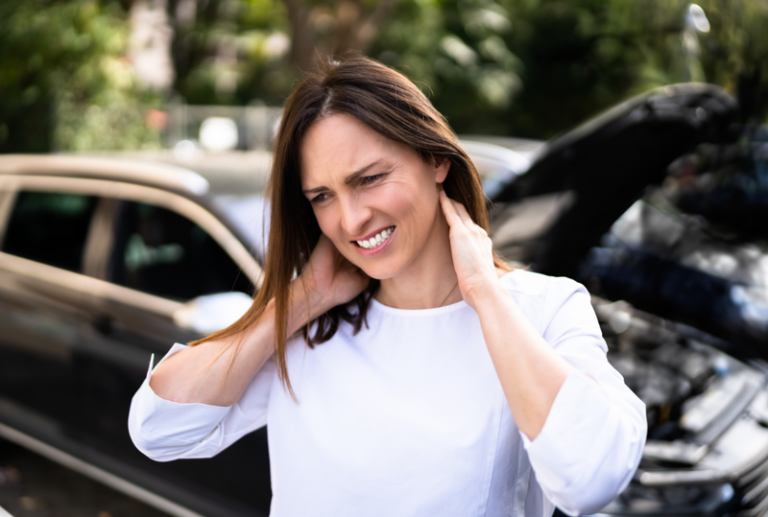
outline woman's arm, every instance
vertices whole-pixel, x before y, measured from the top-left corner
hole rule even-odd
[[[276,370],[273,360],[275,309],[271,301],[259,319],[245,331],[231,339],[205,342],[193,348],[176,344],[155,369],[150,371],[132,400],[128,424],[130,436],[138,449],[155,461],[169,461],[182,458],[201,458],[213,456],[246,434],[266,424],[267,405]],[[292,333],[333,306],[346,302],[364,289],[369,280],[355,268],[341,260],[336,250],[327,238],[322,235],[306,268],[290,285],[290,303],[287,331]]]
[[[200,403],[217,406],[229,406],[235,403],[241,396],[253,377],[271,356],[275,345],[275,313],[274,300],[271,300],[259,319],[245,331],[238,335],[224,340],[207,341],[197,346],[187,348],[169,357],[156,367],[150,378],[150,387],[160,398],[179,403]],[[309,321],[307,317],[307,299],[299,278],[291,283],[291,306],[288,324],[288,336],[325,311],[322,297],[311,295]]]
[[[478,313],[485,341],[506,398],[518,427],[530,440],[534,440],[541,432],[555,399],[569,374],[583,375],[553,350],[523,314],[508,291],[497,281],[472,291],[470,304]]]
[[[477,311],[486,343],[511,411],[519,429],[531,440],[535,439],[543,427],[553,403],[566,378],[574,369],[550,347],[522,313],[511,296],[501,284],[493,260],[492,244],[485,231],[474,223],[462,205],[450,199],[441,191],[441,204],[449,226],[453,260],[463,299]]]
[[[529,279],[541,289],[529,298],[536,301],[524,314],[511,294],[501,284],[493,264],[492,245],[484,231],[472,222],[463,206],[443,197],[443,210],[450,225],[452,256],[464,299],[477,311],[486,343],[512,414],[523,436],[525,448],[537,479],[548,498],[569,514],[595,513],[619,494],[629,482],[640,460],[647,430],[644,405],[625,385],[622,378],[607,361],[605,344],[586,290],[576,282],[539,276]]]
[[[184,458],[205,458],[214,456],[246,434],[266,424],[267,407],[275,372],[274,362],[270,360],[274,339],[274,304],[272,301],[257,322],[230,342],[213,340],[191,348],[176,344],[148,376],[132,399],[128,422],[129,433],[135,446],[148,457],[156,461],[169,461]],[[306,317],[301,318],[300,314],[306,314],[306,306],[301,311],[299,305],[304,299],[300,281],[294,281],[291,286],[293,292],[289,330],[297,328]],[[235,362],[236,339],[243,339]]]
[[[174,354],[162,362],[151,375],[150,386],[156,395],[166,400],[182,403],[200,403],[215,406],[229,406],[239,400],[254,376],[273,354],[275,343],[275,307],[272,299],[258,320],[245,331],[231,338],[209,341]],[[330,240],[323,235],[314,249],[307,268],[290,284],[290,306],[287,330],[289,336],[334,306],[351,300],[365,288],[369,281],[367,277],[342,258]]]

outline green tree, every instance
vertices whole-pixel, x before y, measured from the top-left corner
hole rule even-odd
[[[633,95],[660,86],[695,79],[721,85],[737,96],[746,119],[765,122],[768,112],[768,75],[763,70],[768,59],[768,3],[761,0],[704,0],[700,2],[711,23],[710,32],[690,32],[699,56],[691,56],[685,41],[685,19],[690,2],[682,0],[505,0],[504,4],[513,14],[514,26],[507,38],[508,46],[523,62],[521,74],[523,89],[510,110],[501,115],[507,119],[506,133],[537,138],[548,138]]]
[[[682,11],[673,1],[661,0],[507,0],[509,7],[515,14],[515,25],[507,39],[509,47],[523,62],[522,80],[523,88],[513,107],[503,115],[507,118],[506,133],[537,138],[547,138],[638,92],[660,84],[668,84],[669,78],[665,72],[667,39],[680,37]]]
[[[192,104],[246,104],[254,98],[280,103],[295,76],[288,65],[287,56],[291,47],[288,15],[285,4],[279,0],[166,0],[166,9],[173,36],[170,50],[175,72],[173,92]],[[134,0],[123,0],[130,7]]]
[[[707,80],[723,86],[737,95],[746,120],[765,122],[768,115],[768,73],[766,69],[768,62],[768,3],[760,0],[702,0],[701,4],[708,16],[711,26],[711,32],[701,37],[701,59],[705,75]]]
[[[119,6],[91,1],[5,0],[0,3],[0,133],[0,152],[47,152],[51,150],[122,149],[159,144],[159,136],[146,128],[141,103],[132,77],[130,65],[125,61],[127,26]]]
[[[319,60],[356,49],[404,72],[423,89],[458,132],[548,138],[630,96],[660,85],[684,81],[693,74],[734,91],[750,118],[763,121],[768,113],[768,75],[762,69],[768,58],[768,3],[764,0],[700,0],[711,22],[711,31],[695,36],[698,53],[694,56],[684,42],[686,0],[163,0],[172,36],[170,49],[175,75],[170,91],[148,95],[137,84],[127,52],[130,29],[129,13],[137,0],[3,0],[0,4],[0,152],[42,152],[50,150],[134,149],[159,145],[159,135],[145,124],[145,107],[176,94],[193,104],[246,104],[255,100],[281,105],[303,72]]]
[[[468,122],[509,106],[520,84],[516,71],[520,64],[508,49],[503,37],[511,27],[508,12],[495,0],[238,0],[223,3],[217,0],[169,0],[167,7],[174,33],[172,52],[176,73],[175,90],[190,103],[224,103],[245,104],[256,97],[269,103],[282,103],[302,72],[312,68],[321,60],[355,49],[400,69],[425,89],[451,119]],[[221,87],[223,76],[236,77],[236,86]]]
[[[505,41],[513,26],[511,13],[498,2],[491,0],[462,0],[420,1],[400,2],[392,20],[371,47],[371,55],[400,70],[417,83],[456,129],[463,132],[498,133],[507,129],[496,114],[507,110],[521,87],[519,72],[522,65]]]

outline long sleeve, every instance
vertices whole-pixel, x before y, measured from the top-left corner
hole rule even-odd
[[[644,403],[624,384],[622,376],[608,363],[606,356],[607,348],[587,293],[583,286],[567,279],[551,279],[546,294],[546,306],[555,308],[540,314],[547,319],[552,314],[548,322],[539,320],[545,328],[542,335],[554,350],[578,370],[567,377],[555,400],[542,430],[533,442],[522,433],[523,441],[538,482],[548,498],[565,512],[573,515],[595,513],[616,497],[627,486],[639,463],[646,438],[647,426]]]
[[[165,400],[154,393],[149,384],[152,372],[151,364],[146,378],[132,400],[129,416],[129,432],[134,444],[143,454],[156,461],[168,461],[184,458],[201,458],[212,457],[246,434],[266,425],[268,403],[275,374],[274,362],[271,358],[255,376],[238,402],[228,408],[197,403],[181,404]],[[177,343],[172,347],[162,360],[187,347]]]

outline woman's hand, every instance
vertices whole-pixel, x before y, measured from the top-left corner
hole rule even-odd
[[[369,277],[345,258],[326,235],[322,234],[310,257],[309,262],[299,278],[308,294],[311,306],[322,313],[337,305],[345,303],[353,299],[367,287],[370,281]]]
[[[440,197],[441,207],[450,228],[450,240],[453,262],[462,296],[465,302],[476,309],[475,298],[481,291],[498,284],[498,275],[495,267],[491,240],[484,229],[475,224],[462,204],[448,198],[444,191],[440,191]]]

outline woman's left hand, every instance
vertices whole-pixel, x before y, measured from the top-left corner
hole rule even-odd
[[[475,308],[475,297],[486,289],[498,283],[498,276],[494,263],[494,258],[491,240],[484,229],[474,223],[463,205],[447,197],[444,191],[440,191],[440,197],[441,207],[450,228],[450,242],[453,261],[463,299],[466,303]]]

